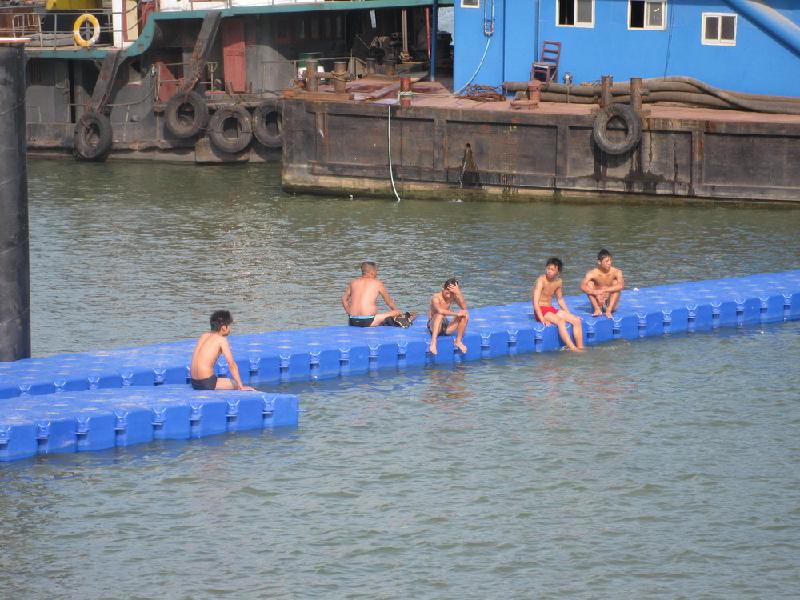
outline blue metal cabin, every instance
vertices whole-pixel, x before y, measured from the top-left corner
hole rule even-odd
[[[498,85],[505,81],[525,81],[529,79],[531,63],[538,58],[543,40],[562,42],[558,77],[561,82],[565,73],[572,73],[574,83],[598,81],[602,75],[612,75],[616,82],[636,77],[691,76],[717,87],[750,93],[792,96],[800,95],[800,1],[796,0],[648,0],[455,0],[455,32],[454,86],[457,91],[468,83]]]

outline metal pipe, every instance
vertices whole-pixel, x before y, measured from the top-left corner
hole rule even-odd
[[[31,352],[30,333],[30,276],[28,206],[26,157],[25,68],[24,40],[0,40],[0,158],[0,361],[11,361],[29,357]]]
[[[430,64],[430,81],[435,81],[436,65],[436,57],[438,37],[438,11],[439,7],[438,0],[433,0],[431,12],[431,41]]]
[[[775,9],[763,3],[750,0],[725,0],[729,5],[749,20],[788,47],[796,54],[800,55],[800,27]]]
[[[401,25],[402,47],[402,52],[404,57],[408,57],[409,53],[408,38],[408,30],[407,9],[403,8],[401,12]]]

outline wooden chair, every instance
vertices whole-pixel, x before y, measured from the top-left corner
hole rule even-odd
[[[540,59],[532,64],[530,79],[533,80],[538,79],[546,83],[553,81],[557,81],[558,68],[562,43],[561,42],[549,41],[544,41],[542,47]]]

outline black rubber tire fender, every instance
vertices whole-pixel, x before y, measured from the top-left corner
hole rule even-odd
[[[112,145],[112,127],[109,117],[104,114],[92,111],[86,111],[77,121],[74,131],[74,152],[79,159],[91,161],[101,161],[105,159]]]
[[[629,152],[640,143],[642,132],[642,125],[640,117],[630,106],[623,104],[613,104],[598,112],[594,122],[592,137],[596,145],[604,152],[611,155],[620,155]],[[608,135],[608,124],[614,118],[618,118],[624,121],[627,131],[625,138],[621,140],[611,140]]]
[[[212,116],[208,128],[208,134],[212,144],[218,149],[228,153],[239,153],[248,147],[252,140],[253,134],[250,114],[246,108],[237,104],[219,106]],[[238,136],[231,138],[225,136],[224,126],[226,121],[232,118],[237,120]]]
[[[209,114],[207,102],[201,95],[193,91],[185,93],[176,93],[167,103],[165,110],[165,125],[169,132],[178,138],[185,139],[195,136],[205,127],[208,122]],[[193,112],[191,120],[186,119],[181,113],[184,106],[188,106]]]
[[[282,107],[280,99],[270,99],[264,101],[255,108],[252,119],[253,131],[256,138],[261,144],[268,148],[281,148],[283,144],[282,119]]]

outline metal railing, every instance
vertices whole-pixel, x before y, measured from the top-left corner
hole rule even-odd
[[[109,9],[98,9],[69,13],[47,12],[0,12],[0,37],[21,38],[29,38],[28,48],[53,50],[82,47],[75,42],[73,35],[75,22],[84,12],[93,15],[99,22],[99,40],[91,47],[113,47],[115,37],[126,41],[130,38],[135,39],[141,29],[141,22],[135,11],[115,12]],[[90,26],[85,25],[82,29],[84,40],[91,36]],[[125,25],[126,17],[133,22]],[[115,28],[115,21],[121,25]]]

